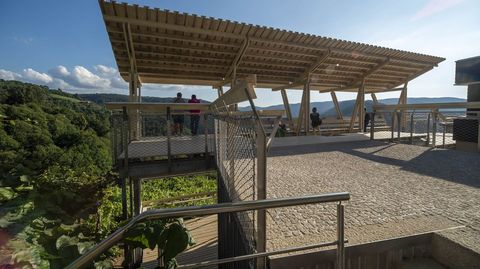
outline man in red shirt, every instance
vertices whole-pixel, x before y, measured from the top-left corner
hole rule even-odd
[[[190,110],[191,116],[190,123],[190,127],[192,134],[193,135],[197,135],[198,128],[199,124],[200,116],[200,110]],[[196,97],[196,95],[192,95],[191,99],[187,102],[190,103],[200,103],[200,99],[199,101]]]

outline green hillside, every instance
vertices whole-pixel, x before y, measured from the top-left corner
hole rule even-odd
[[[12,81],[0,81],[0,224],[1,234],[8,235],[9,242],[6,248],[2,248],[1,259],[12,258],[16,265],[26,268],[62,268],[81,253],[116,227],[115,215],[119,214],[120,207],[107,208],[113,204],[107,200],[116,198],[114,184],[115,180],[110,176],[111,163],[108,134],[109,128],[109,120],[107,111],[101,107],[93,104],[83,103],[72,95],[58,91],[52,91],[45,87]],[[98,225],[98,216],[111,214],[110,220]],[[0,264],[9,263],[3,259]],[[100,213],[108,209],[109,213]]]
[[[0,80],[0,268],[63,268],[115,230],[123,223],[121,216],[121,191],[117,184],[118,179],[111,171],[111,155],[109,142],[109,113],[104,107],[91,102],[86,102],[78,96],[36,85],[14,81]],[[143,183],[143,199],[153,205],[168,206],[157,202],[162,199],[197,193],[216,191],[216,179],[211,176],[195,176],[153,180]],[[122,253],[118,248],[114,248],[101,256],[95,268],[112,268],[111,260]],[[192,201],[183,205],[199,205],[214,203],[214,198],[203,201]]]

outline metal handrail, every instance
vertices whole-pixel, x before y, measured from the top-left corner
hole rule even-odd
[[[351,195],[347,192],[325,194],[297,197],[270,199],[217,204],[206,206],[196,206],[180,208],[151,210],[147,211],[140,214],[135,217],[124,226],[120,228],[94,247],[66,267],[68,269],[72,269],[83,268],[93,262],[95,258],[106,251],[120,241],[127,230],[137,223],[148,220],[167,218],[192,217],[210,215],[224,213],[228,213],[285,207],[312,204],[334,202],[348,201]]]

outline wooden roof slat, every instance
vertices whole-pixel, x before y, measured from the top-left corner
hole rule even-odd
[[[247,35],[251,42],[237,68],[240,76],[257,74],[257,87],[281,86],[290,81],[297,81],[321,56],[330,51],[329,58],[318,65],[312,76],[321,80],[313,83],[314,87],[321,88],[347,86],[367,75],[366,88],[382,88],[407,81],[426,72],[445,59],[443,58],[359,43],[261,26],[166,10],[148,8],[99,0],[106,27],[122,77],[127,78],[129,61],[124,40],[131,40],[135,58],[140,72],[140,79],[145,83],[165,83],[210,85],[224,81],[225,71],[229,69]],[[123,28],[124,23],[129,25],[131,39],[126,39]],[[373,71],[374,66],[390,58],[388,63]]]

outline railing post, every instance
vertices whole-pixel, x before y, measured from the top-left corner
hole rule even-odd
[[[340,203],[337,206],[337,265],[336,269],[344,269],[345,267],[345,244],[344,223],[344,205]]]
[[[171,161],[172,163],[171,156],[171,111],[170,107],[167,107],[167,149],[168,167],[168,171],[171,172],[172,168],[172,166]]]
[[[438,112],[434,111],[432,113],[433,120],[432,118],[433,123],[432,130],[432,145],[434,149],[436,146],[436,142],[437,126],[437,113]]]
[[[125,170],[128,176],[128,157],[129,137],[129,118],[126,107],[123,107],[123,128],[122,133],[124,134],[123,136],[124,142],[123,140],[124,148],[124,162],[123,162]]]
[[[401,138],[401,127],[402,113],[403,112],[399,111],[396,113],[397,119],[397,139],[400,144]]]
[[[445,122],[443,125],[443,148],[445,148],[446,131],[446,128],[447,126]]]
[[[391,121],[391,142],[394,142],[394,133],[395,121],[395,117],[396,111],[394,111],[392,112]]]
[[[205,112],[204,115],[204,126],[205,132],[204,130],[205,136],[205,151],[206,167],[208,170],[209,166],[209,149],[208,144],[209,140],[208,135],[208,116]]]
[[[427,128],[426,132],[427,132],[426,142],[426,146],[429,146],[430,142],[430,120],[431,114],[429,111],[427,118]]]
[[[411,114],[410,121],[411,119],[410,126],[410,143],[413,144],[413,137],[414,121],[414,112],[415,114],[414,110]]]
[[[375,126],[375,112],[372,112],[371,114],[370,131],[370,140],[374,140]]]
[[[262,131],[261,121],[256,121],[257,147],[257,200],[262,200],[266,199],[266,166],[267,164],[266,137]],[[262,209],[257,211],[257,252],[266,252],[266,210]],[[257,269],[266,269],[266,258],[257,258]]]

